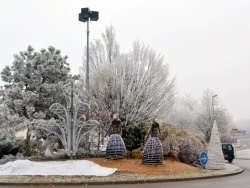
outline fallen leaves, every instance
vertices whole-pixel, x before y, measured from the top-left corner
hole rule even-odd
[[[190,171],[194,172],[199,170],[200,169],[180,162],[176,160],[170,159],[166,159],[164,160],[162,165],[149,165],[143,164],[141,163],[141,159],[121,159],[115,160],[103,158],[89,158],[86,160],[92,161],[100,165],[105,167],[116,168],[120,171],[131,172],[140,174],[157,175],[168,175],[178,173],[186,172]]]

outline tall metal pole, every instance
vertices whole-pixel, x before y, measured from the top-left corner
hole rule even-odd
[[[86,91],[89,92],[89,31],[90,33],[89,28],[89,20],[93,21],[97,21],[99,18],[99,12],[97,11],[92,11],[88,8],[81,8],[81,12],[82,13],[78,14],[78,17],[79,21],[83,22],[87,22],[87,57],[86,74]]]
[[[71,82],[71,99],[70,114],[70,123],[71,121],[70,126],[70,158],[72,161],[73,157],[73,130],[74,122],[73,117],[74,119],[73,114],[74,114],[73,109],[73,82]]]
[[[86,73],[86,87],[88,93],[89,91],[89,32],[90,34],[89,27],[89,17],[87,20],[87,58]]]

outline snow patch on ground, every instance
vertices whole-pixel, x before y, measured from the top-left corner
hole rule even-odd
[[[16,160],[16,161],[5,163],[7,164],[1,165],[0,166],[0,175],[45,175],[43,176],[50,175],[61,175],[72,176],[76,175],[95,176],[107,176],[114,173],[114,172],[118,170],[115,168],[111,168],[103,167],[93,162],[86,160],[77,160],[61,161],[57,161],[35,162],[28,160]]]

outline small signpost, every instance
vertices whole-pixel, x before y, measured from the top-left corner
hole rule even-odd
[[[202,153],[201,151],[199,158],[200,163],[204,168],[206,166],[208,159],[207,153],[203,151]]]
[[[235,156],[237,156],[236,147],[237,149],[237,144],[238,140],[237,142],[238,137],[237,139],[238,136],[242,136],[246,135],[246,130],[240,130],[237,128],[232,128],[231,132],[230,130],[230,135],[235,137],[236,141],[234,144]]]
[[[243,130],[233,129],[230,131],[230,135],[233,136],[242,136],[246,135],[246,130]]]

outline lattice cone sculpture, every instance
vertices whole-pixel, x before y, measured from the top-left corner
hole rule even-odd
[[[216,121],[215,120],[213,125],[210,142],[208,145],[208,161],[206,167],[206,169],[215,170],[220,170],[225,169],[225,166],[224,155],[223,155],[221,143],[218,129]]]

